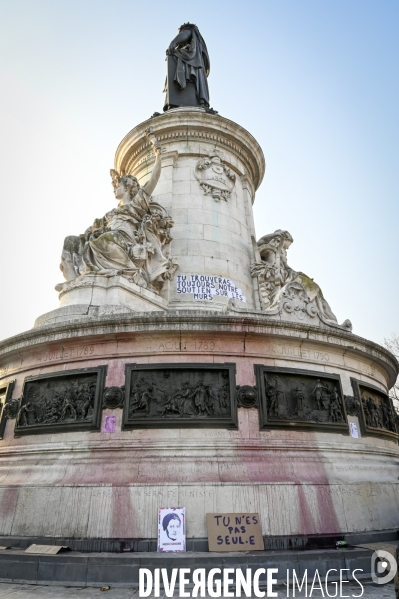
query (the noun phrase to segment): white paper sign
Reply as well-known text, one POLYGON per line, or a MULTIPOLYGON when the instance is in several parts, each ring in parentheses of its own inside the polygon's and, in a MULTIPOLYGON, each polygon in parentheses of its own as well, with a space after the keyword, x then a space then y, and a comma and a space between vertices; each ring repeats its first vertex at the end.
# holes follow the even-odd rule
POLYGON ((242 290, 235 285, 235 282, 227 278, 211 275, 205 275, 192 274, 188 275, 178 275, 176 278, 176 290, 178 294, 193 294, 194 301, 213 301, 215 297, 225 297, 241 301, 246 303, 246 297, 242 294, 242 290))
POLYGON ((158 519, 158 552, 184 552, 186 549, 186 536, 185 513, 185 508, 159 508, 158 519))
POLYGON ((350 422, 350 433, 353 438, 359 438, 358 429, 356 423, 352 422, 350 422))

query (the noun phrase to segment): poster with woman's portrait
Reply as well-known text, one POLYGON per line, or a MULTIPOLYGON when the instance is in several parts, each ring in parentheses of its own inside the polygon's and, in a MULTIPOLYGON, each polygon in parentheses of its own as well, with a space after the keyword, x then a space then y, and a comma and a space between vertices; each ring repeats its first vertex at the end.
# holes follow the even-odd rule
POLYGON ((185 508, 159 508, 158 521, 158 552, 184 552, 186 549, 186 535, 185 512, 185 508))

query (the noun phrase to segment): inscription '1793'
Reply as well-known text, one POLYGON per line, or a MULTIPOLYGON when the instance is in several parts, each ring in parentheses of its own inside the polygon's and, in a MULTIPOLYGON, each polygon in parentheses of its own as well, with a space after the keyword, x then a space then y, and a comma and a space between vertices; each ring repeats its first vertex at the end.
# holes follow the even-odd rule
POLYGON ((90 356, 94 354, 94 345, 85 346, 70 348, 64 348, 56 350, 49 351, 37 356, 37 362, 49 362, 57 360, 66 359, 71 359, 83 357, 90 356))
POLYGON ((216 341, 211 340, 207 339, 208 340, 196 341, 182 341, 178 340, 174 341, 170 340, 162 342, 158 345, 158 351, 212 351, 218 349, 216 341))

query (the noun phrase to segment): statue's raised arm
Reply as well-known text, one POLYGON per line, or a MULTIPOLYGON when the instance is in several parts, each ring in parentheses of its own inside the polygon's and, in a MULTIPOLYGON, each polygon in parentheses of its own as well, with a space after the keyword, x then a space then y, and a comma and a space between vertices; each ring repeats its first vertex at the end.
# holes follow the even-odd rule
POLYGON ((60 267, 67 282, 57 285, 56 289, 61 292, 67 285, 78 277, 98 275, 108 277, 118 275, 126 278, 133 283, 159 294, 165 279, 170 279, 177 267, 176 263, 170 256, 167 246, 171 240, 169 232, 174 223, 164 209, 157 203, 151 201, 151 195, 157 185, 161 171, 161 146, 149 127, 144 133, 154 149, 155 157, 155 164, 149 180, 141 187, 136 177, 130 174, 120 175, 115 169, 111 170, 112 184, 118 205, 108 212, 104 217, 95 219, 92 226, 87 229, 84 235, 70 236, 65 239, 60 267))
POLYGON ((155 156, 155 162, 153 170, 150 178, 148 182, 143 185, 143 189, 149 197, 151 196, 158 182, 160 176, 161 170, 161 146, 159 142, 152 132, 150 127, 145 130, 146 137, 152 145, 155 156))

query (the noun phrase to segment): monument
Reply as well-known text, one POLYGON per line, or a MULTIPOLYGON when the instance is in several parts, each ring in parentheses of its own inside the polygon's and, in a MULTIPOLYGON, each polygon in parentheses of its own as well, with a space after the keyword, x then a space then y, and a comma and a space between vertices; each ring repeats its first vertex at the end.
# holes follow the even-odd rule
POLYGON ((1 406, 0 435, 0 544, 25 546, 37 538, 85 549, 128 547, 139 551, 156 551, 158 510, 162 507, 186 507, 187 550, 207 550, 206 513, 259 512, 265 547, 298 545, 302 539, 361 534, 366 540, 398 528, 398 426, 388 392, 398 375, 398 363, 388 350, 353 333, 349 319, 340 324, 318 284, 311 277, 290 268, 288 255, 295 231, 268 231, 267 221, 262 226, 263 237, 256 237, 252 206, 265 173, 265 160, 259 144, 247 130, 210 108, 208 82, 210 63, 207 47, 197 27, 186 22, 168 47, 164 111, 133 127, 117 148, 111 179, 117 205, 110 196, 110 211, 65 239, 61 254, 61 270, 65 280, 57 283, 60 307, 38 317, 33 329, 0 343, 1 406))

